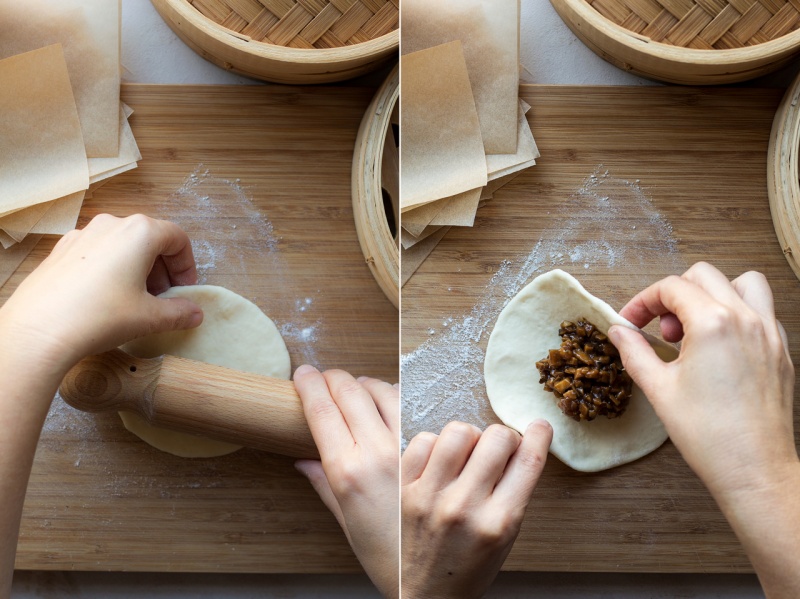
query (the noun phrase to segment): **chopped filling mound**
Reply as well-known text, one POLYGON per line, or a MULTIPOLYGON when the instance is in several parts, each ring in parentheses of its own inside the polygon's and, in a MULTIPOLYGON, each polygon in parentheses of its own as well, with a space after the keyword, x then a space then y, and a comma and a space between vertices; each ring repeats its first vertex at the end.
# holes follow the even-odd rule
POLYGON ((600 416, 615 418, 623 414, 628 405, 632 388, 632 380, 623 367, 618 350, 603 333, 597 330, 595 325, 582 318, 575 323, 566 320, 560 324, 559 333, 562 339, 561 348, 549 350, 548 356, 535 363, 545 390, 554 393, 562 413, 577 421, 590 421, 600 416))

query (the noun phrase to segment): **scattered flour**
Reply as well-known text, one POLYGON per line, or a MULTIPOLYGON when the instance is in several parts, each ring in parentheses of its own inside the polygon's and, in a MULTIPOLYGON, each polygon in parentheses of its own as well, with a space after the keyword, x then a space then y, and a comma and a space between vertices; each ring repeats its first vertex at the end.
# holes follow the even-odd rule
POLYGON ((428 329, 429 339, 401 358, 403 430, 403 444, 422 431, 439 432, 450 420, 463 420, 485 428, 488 404, 483 377, 485 349, 492 326, 503 307, 526 284, 536 275, 560 267, 603 270, 617 274, 642 288, 653 281, 644 265, 656 262, 664 269, 664 274, 682 271, 686 266, 680 256, 671 225, 656 209, 638 181, 632 182, 614 177, 600 165, 564 203, 564 213, 572 215, 557 231, 545 230, 527 255, 502 261, 469 313, 461 316, 442 315, 442 330, 428 329))
MULTIPOLYGON (((56 393, 43 427, 42 439, 46 439, 49 433, 68 433, 77 437, 84 438, 88 438, 97 432, 97 425, 95 417, 93 414, 77 410, 66 404, 60 394, 56 393)), ((80 457, 77 465, 79 465, 80 457)))
POLYGON ((275 313, 292 314, 290 322, 276 322, 293 355, 293 359, 319 366, 315 346, 322 328, 321 320, 312 316, 315 298, 292 296, 290 265, 280 251, 281 241, 268 217, 253 204, 252 197, 239 179, 229 180, 215 177, 200 163, 170 199, 170 218, 186 230, 191 239, 197 265, 199 282, 225 285, 224 275, 233 269, 237 274, 246 270, 243 249, 256 249, 272 281, 269 302, 278 307, 275 313), (227 221, 231 223, 229 227, 219 228, 227 221))
POLYGON ((220 265, 237 264, 242 265, 241 247, 256 248, 269 254, 279 253, 280 238, 276 236, 273 226, 266 216, 253 205, 252 198, 238 179, 232 181, 212 176, 207 168, 200 164, 186 178, 183 183, 170 198, 168 218, 181 226, 190 236, 198 267, 199 283, 206 283, 210 274, 220 265), (227 221, 231 222, 229 231, 220 230, 219 225, 227 221))

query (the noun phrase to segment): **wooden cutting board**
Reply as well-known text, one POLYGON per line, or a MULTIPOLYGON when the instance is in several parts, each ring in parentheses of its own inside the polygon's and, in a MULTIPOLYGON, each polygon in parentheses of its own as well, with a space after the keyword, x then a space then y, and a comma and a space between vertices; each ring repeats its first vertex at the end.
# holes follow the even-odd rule
MULTIPOLYGON (((668 274, 679 273, 697 260, 711 261, 732 278, 752 268, 764 272, 774 288, 777 314, 788 330, 794 362, 800 364, 800 285, 785 260, 774 233, 767 200, 766 157, 772 119, 784 90, 523 86, 521 96, 533 106, 528 115, 542 158, 500 192, 478 213, 474 228, 453 228, 402 290, 404 433, 406 441, 423 428, 437 432, 447 420, 460 418, 484 425, 497 421, 489 408, 482 379, 483 352, 500 308, 536 274, 558 267, 576 275, 588 290, 619 309, 638 291, 668 274)), ((511 570, 671 572, 743 572, 752 570, 737 541, 711 498, 669 441, 662 448, 635 463, 597 474, 576 473, 551 456, 527 514, 522 531, 504 567, 511 570)))
MULTIPOLYGON (((355 231, 350 191, 352 153, 359 124, 375 89, 334 87, 292 88, 278 86, 234 87, 123 86, 123 100, 135 109, 131 121, 143 158, 138 169, 116 177, 85 203, 79 226, 102 211, 121 216, 139 212, 178 221, 193 238, 202 280, 230 288, 257 303, 281 327, 295 367, 307 360, 323 368, 340 368, 397 382, 398 313, 378 287, 364 261, 355 231)), ((305 479, 293 469, 293 460, 247 449, 218 459, 184 460, 152 449, 124 430, 116 414, 87 415, 73 410, 57 399, 43 430, 26 499, 16 566, 23 569, 276 572, 335 572, 360 570, 341 530, 305 479)), ((3 302, 26 274, 48 254, 55 240, 47 237, 0 292, 3 302)))

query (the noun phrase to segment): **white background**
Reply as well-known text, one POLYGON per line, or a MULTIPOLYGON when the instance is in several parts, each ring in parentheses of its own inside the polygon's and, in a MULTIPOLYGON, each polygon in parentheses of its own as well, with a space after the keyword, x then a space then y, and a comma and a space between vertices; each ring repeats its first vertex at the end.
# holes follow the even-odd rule
MULTIPOLYGON (((170 599, 226 597, 231 599, 282 598, 358 599, 378 596, 365 576, 345 575, 226 575, 45 572, 19 572, 15 575, 13 597, 21 599, 131 599, 135 598, 170 599)), ((763 596, 753 575, 654 575, 502 573, 487 597, 512 599, 538 596, 556 599, 651 599, 683 598, 690 599, 749 599, 763 596)), ((603 61, 581 43, 562 22, 547 0, 522 0, 521 45, 524 83, 599 85, 650 85, 654 83, 622 71, 603 61)), ((250 84, 259 83, 223 70, 203 60, 180 41, 162 21, 148 0, 122 0, 122 56, 126 82, 177 84, 250 84)), ((798 62, 777 73, 747 85, 786 86, 800 69, 798 62)))

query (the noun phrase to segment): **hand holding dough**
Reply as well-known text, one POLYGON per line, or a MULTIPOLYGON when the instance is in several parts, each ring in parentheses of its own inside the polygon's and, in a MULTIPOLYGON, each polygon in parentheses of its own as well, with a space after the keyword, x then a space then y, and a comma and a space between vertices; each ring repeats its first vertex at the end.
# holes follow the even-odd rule
POLYGON ((202 311, 187 299, 161 300, 143 291, 146 287, 157 293, 173 285, 192 285, 198 280, 190 241, 186 233, 173 223, 150 218, 140 214, 120 218, 101 213, 82 229, 72 231, 57 243, 50 254, 19 286, 3 307, 3 320, 37 341, 15 348, 16 354, 29 353, 30 359, 50 364, 52 371, 64 375, 84 357, 112 349, 129 340, 151 332, 197 327, 202 320, 202 311))
MULTIPOLYGON (((599 418, 590 422, 577 422, 564 415, 557 406, 555 396, 543 388, 534 362, 546 356, 549 350, 560 346, 559 323, 585 317, 605 333, 612 324, 635 328, 606 303, 591 295, 569 274, 558 269, 539 276, 517 294, 501 312, 490 338, 486 354, 484 373, 487 391, 493 410, 505 424, 521 432, 535 419, 544 418, 553 425, 554 435, 550 451, 559 459, 576 470, 589 472, 607 469, 635 460, 657 449, 667 438, 666 430, 640 388, 634 384, 629 405, 625 413, 617 419, 599 418)), ((662 360, 671 361, 679 355, 676 348, 647 335, 648 340, 662 360)))
POLYGON ((552 431, 545 421, 532 424, 522 437, 506 427, 496 424, 481 432, 477 427, 461 422, 449 422, 438 435, 428 432, 420 433, 412 439, 401 459, 401 496, 403 593, 409 597, 481 597, 490 586, 517 537, 525 512, 545 464, 552 431))
POLYGON ((785 479, 784 465, 791 470, 799 468, 793 428, 793 403, 795 378, 788 343, 775 316, 772 292, 764 276, 755 272, 745 273, 730 283, 725 275, 709 264, 697 263, 681 276, 661 280, 637 295, 621 311, 637 325, 642 326, 659 316, 664 338, 682 340, 680 363, 665 366, 637 337, 615 327, 611 333, 629 373, 646 391, 680 453, 715 496, 744 495, 754 486, 753 481, 774 477, 779 482, 785 479))
POLYGON ((709 489, 744 548, 767 597, 800 597, 800 571, 797 567, 797 556, 800 552, 800 469, 793 428, 793 405, 795 376, 786 335, 776 318, 772 292, 766 278, 758 272, 747 272, 732 281, 714 267, 701 261, 680 276, 662 279, 634 297, 621 311, 640 327, 659 316, 665 339, 682 340, 680 363, 666 365, 643 343, 641 337, 619 326, 609 331, 631 376, 642 383, 682 456, 709 489))

